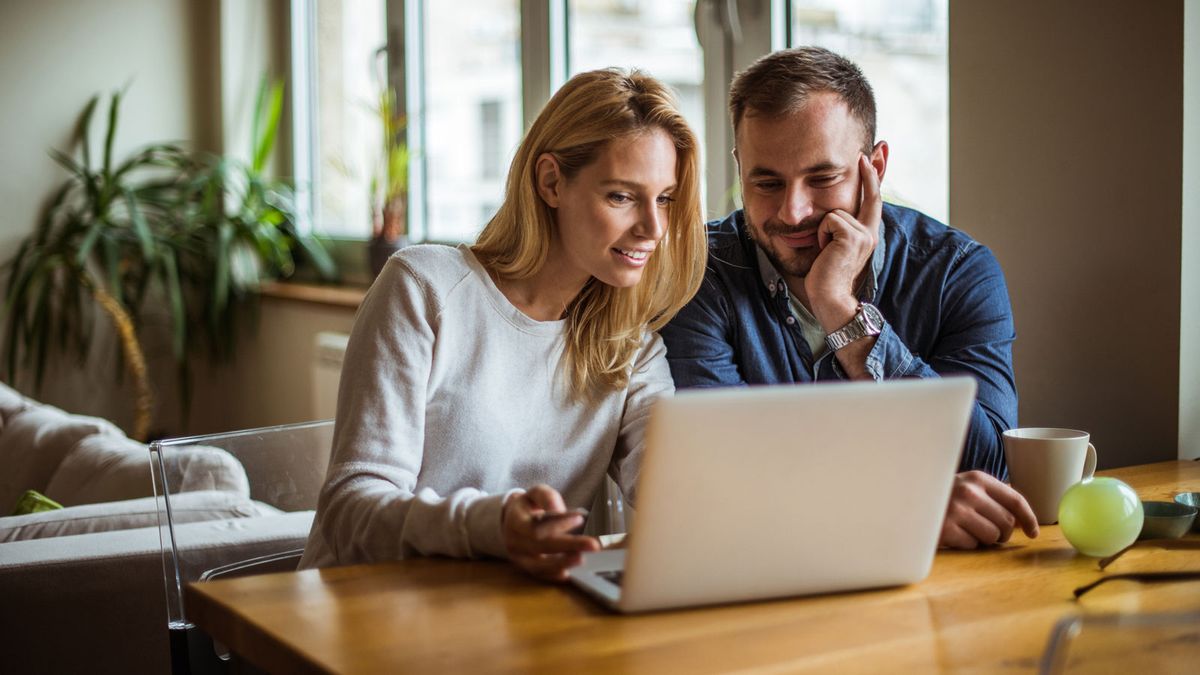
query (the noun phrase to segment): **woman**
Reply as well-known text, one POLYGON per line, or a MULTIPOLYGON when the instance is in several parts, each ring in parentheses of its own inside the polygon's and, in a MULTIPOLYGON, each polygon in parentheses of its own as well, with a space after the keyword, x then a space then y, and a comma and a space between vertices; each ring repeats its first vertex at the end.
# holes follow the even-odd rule
POLYGON ((584 518, 564 511, 589 504, 609 472, 632 501, 649 408, 654 399, 674 392, 663 345, 655 332, 696 292, 704 270, 705 242, 699 202, 697 143, 665 86, 647 75, 610 69, 578 74, 559 90, 538 117, 517 152, 510 169, 504 203, 473 247, 413 246, 393 255, 361 306, 344 359, 331 463, 302 565, 308 567, 429 555, 506 557, 534 576, 560 581, 585 552, 600 548, 595 538, 573 534, 584 518))

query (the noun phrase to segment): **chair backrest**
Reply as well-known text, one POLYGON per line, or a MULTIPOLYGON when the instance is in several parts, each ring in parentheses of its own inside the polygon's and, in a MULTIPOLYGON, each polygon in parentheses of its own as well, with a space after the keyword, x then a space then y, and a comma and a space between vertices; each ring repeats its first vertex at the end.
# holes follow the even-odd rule
POLYGON ((216 434, 154 441, 150 447, 152 471, 157 502, 163 573, 167 603, 167 622, 171 635, 173 672, 208 672, 212 669, 195 664, 211 661, 211 652, 196 659, 197 638, 188 619, 182 590, 189 582, 296 569, 307 538, 326 473, 332 440, 333 420, 326 420, 216 434))

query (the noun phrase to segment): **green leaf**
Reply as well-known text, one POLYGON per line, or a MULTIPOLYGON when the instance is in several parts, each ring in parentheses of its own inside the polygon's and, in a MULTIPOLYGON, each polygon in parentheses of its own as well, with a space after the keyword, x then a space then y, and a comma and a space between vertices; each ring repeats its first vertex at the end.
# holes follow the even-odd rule
POLYGON ((110 103, 108 121, 108 125, 105 142, 102 173, 106 176, 111 176, 112 158, 112 153, 117 127, 120 103, 121 98, 123 93, 121 89, 113 92, 110 103))
POLYGON ((174 251, 168 248, 163 253, 162 274, 169 302, 172 322, 172 344, 173 352, 178 363, 186 365, 187 324, 186 313, 179 271, 174 251))
POLYGON ((104 231, 106 224, 102 221, 94 221, 88 230, 86 235, 79 247, 75 255, 75 261, 78 266, 82 267, 86 266, 89 257, 94 246, 104 231))
POLYGON ((155 256, 154 242, 150 227, 132 190, 125 188, 124 192, 126 203, 136 236, 140 245, 142 256, 145 263, 153 264, 155 256))
MULTIPOLYGON (((68 194, 75 185, 71 182, 65 182, 58 190, 44 208, 35 231, 34 240, 37 244, 42 244, 48 239, 57 215, 64 203, 68 194)), ((24 254, 23 250, 17 254, 17 258, 21 258, 24 254)))
POLYGON ((252 171, 257 174, 265 170, 266 164, 275 142, 278 125, 282 113, 283 93, 283 83, 277 80, 268 87, 265 77, 260 87, 258 99, 255 107, 252 136, 253 147, 253 160, 251 166, 252 171))
POLYGON ((85 106, 77 125, 75 137, 81 144, 82 148, 83 164, 84 170, 90 172, 91 168, 90 151, 90 142, 89 137, 91 121, 94 111, 100 99, 100 95, 94 95, 85 106))
POLYGON ((211 310, 213 319, 223 314, 228 304, 230 284, 230 267, 231 245, 234 233, 233 226, 226 222, 222 222, 218 228, 218 236, 213 254, 214 258, 213 262, 215 266, 213 284, 213 294, 211 310))

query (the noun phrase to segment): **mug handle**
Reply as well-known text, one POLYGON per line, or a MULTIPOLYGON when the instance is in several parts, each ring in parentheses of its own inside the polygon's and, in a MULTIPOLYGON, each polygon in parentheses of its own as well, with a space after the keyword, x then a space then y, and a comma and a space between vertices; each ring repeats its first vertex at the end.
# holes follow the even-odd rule
POLYGON ((1097 453, 1094 445, 1089 442, 1088 445, 1084 468, 1082 478, 1081 480, 1086 480, 1093 477, 1097 461, 1097 453))

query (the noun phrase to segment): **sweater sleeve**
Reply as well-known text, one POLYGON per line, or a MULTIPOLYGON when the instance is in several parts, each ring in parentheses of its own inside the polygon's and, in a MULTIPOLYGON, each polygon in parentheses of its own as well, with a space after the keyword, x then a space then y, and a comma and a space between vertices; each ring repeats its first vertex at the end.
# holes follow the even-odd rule
POLYGON ((319 536, 335 565, 397 559, 413 554, 471 557, 482 555, 504 556, 500 528, 501 507, 508 494, 486 494, 474 488, 463 488, 444 495, 415 486, 423 463, 425 409, 428 385, 440 317, 440 300, 421 276, 400 258, 393 257, 369 292, 356 319, 344 358, 330 466, 318 505, 313 536, 319 536))
POLYGON ((614 453, 612 468, 612 475, 631 505, 636 506, 636 487, 645 445, 647 427, 654 402, 661 398, 674 395, 675 388, 666 357, 666 349, 659 335, 652 333, 647 336, 635 361, 624 405, 617 446, 614 453))

